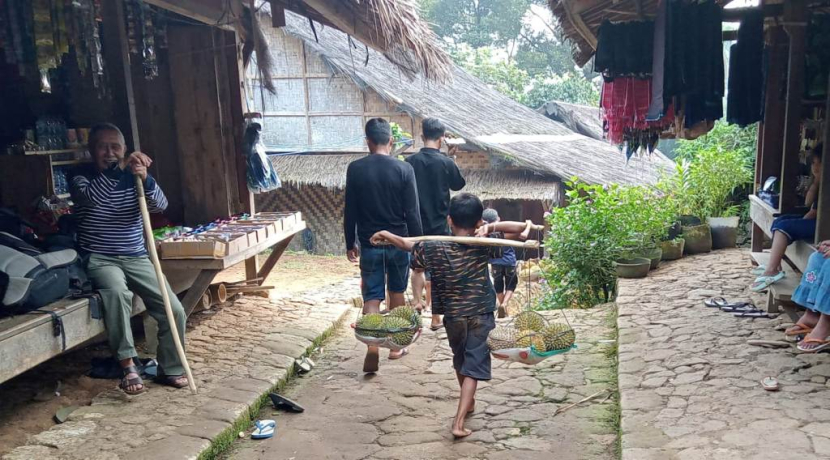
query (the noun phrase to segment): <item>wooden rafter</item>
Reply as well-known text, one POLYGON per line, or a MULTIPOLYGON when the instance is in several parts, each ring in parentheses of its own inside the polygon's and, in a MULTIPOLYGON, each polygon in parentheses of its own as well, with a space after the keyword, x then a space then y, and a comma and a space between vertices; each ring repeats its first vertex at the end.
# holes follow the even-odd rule
POLYGON ((597 38, 586 24, 585 24, 580 15, 573 12, 571 1, 567 0, 560 0, 568 19, 582 38, 590 45, 593 50, 596 50, 597 46, 597 38))

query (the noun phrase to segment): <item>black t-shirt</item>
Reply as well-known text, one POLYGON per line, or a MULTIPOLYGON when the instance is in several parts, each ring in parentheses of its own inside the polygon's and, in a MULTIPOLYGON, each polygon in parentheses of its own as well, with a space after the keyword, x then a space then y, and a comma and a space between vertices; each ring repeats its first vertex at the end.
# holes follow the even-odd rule
POLYGON ((423 229, 425 235, 443 235, 448 234, 447 218, 449 211, 450 191, 460 191, 466 184, 455 162, 436 149, 428 148, 422 148, 420 152, 409 157, 405 160, 413 167, 417 183, 420 208, 420 213, 423 229))
MULTIPOLYGON (((503 247, 474 246, 442 241, 426 241, 416 243, 412 252, 411 268, 428 270, 431 274, 433 307, 445 312, 447 317, 472 316, 496 311, 496 295, 488 271, 488 264, 490 259, 502 257, 503 247)), ((489 237, 504 238, 502 233, 493 233, 489 237)))
POLYGON ((348 166, 345 196, 344 229, 347 250, 353 249, 357 238, 363 247, 371 247, 369 240, 377 231, 386 230, 400 236, 421 236, 422 232, 415 178, 412 167, 405 162, 383 154, 371 154, 353 162, 348 166))

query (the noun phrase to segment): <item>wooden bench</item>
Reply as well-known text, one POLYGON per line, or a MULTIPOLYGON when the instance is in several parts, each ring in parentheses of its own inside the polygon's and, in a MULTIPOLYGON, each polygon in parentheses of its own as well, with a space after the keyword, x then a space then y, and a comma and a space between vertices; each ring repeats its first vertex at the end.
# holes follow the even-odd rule
MULTIPOLYGON (((801 279, 801 275, 805 269, 810 255, 816 250, 812 245, 804 241, 796 241, 788 248, 783 261, 785 271, 787 271, 787 276, 770 287, 767 294, 766 309, 769 313, 778 313, 783 309, 793 320, 797 321, 801 307, 792 302, 792 296, 801 279)), ((769 261, 769 252, 752 252, 751 256, 754 262, 759 265, 767 265, 769 261)))

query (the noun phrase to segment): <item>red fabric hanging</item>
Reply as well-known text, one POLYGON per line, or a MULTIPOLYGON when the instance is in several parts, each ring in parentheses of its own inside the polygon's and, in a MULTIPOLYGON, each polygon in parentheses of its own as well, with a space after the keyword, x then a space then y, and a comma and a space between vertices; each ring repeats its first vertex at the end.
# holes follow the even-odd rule
POLYGON ((604 82, 601 100, 601 106, 605 132, 609 141, 614 144, 623 144, 627 136, 633 135, 637 132, 661 128, 671 124, 674 118, 673 106, 669 106, 664 117, 656 121, 647 121, 646 117, 651 101, 651 78, 645 79, 626 77, 619 77, 609 82, 604 82))

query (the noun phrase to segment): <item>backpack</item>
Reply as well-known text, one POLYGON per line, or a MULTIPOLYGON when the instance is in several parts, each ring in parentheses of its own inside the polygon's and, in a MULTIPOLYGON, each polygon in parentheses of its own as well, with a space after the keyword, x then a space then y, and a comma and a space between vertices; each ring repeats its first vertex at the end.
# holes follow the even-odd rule
MULTIPOLYGON (((7 233, 0 232, 0 314, 12 314, 23 313, 37 309, 68 295, 70 291, 70 267, 79 265, 79 259, 76 250, 68 249, 42 254, 38 249, 7 233)), ((76 283, 81 281, 76 279, 76 283)))

